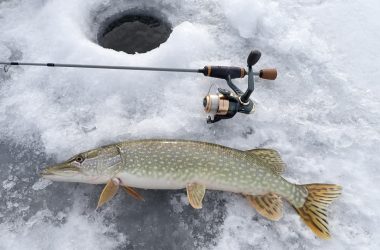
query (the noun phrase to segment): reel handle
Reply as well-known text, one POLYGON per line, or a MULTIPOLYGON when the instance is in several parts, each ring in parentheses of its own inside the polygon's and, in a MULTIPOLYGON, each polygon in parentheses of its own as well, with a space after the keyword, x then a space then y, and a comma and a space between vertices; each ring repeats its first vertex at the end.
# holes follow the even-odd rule
POLYGON ((259 77, 263 79, 271 80, 275 80, 277 77, 277 70, 274 68, 270 68, 272 69, 261 69, 259 73, 259 77))
POLYGON ((252 50, 249 55, 247 59, 247 66, 250 68, 258 62, 261 57, 261 52, 257 50, 252 50))

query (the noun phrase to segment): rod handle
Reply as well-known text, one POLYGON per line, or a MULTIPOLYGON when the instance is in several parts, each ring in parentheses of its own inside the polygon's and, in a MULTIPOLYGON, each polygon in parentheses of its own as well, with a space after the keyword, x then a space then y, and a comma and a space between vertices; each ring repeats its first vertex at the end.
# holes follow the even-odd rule
POLYGON ((248 74, 247 73, 245 69, 240 67, 222 66, 205 66, 202 70, 201 72, 206 76, 223 79, 227 79, 229 75, 232 79, 238 78, 242 78, 244 77, 248 74))
POLYGON ((277 70, 274 68, 270 68, 272 69, 261 69, 259 73, 259 77, 263 79, 271 80, 275 80, 277 77, 277 70))

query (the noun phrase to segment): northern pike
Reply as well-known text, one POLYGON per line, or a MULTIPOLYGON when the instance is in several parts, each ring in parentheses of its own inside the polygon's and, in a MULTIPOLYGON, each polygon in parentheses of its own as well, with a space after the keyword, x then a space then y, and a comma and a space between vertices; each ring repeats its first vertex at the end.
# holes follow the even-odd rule
POLYGON ((180 140, 139 140, 122 142, 87 151, 79 154, 62 163, 44 169, 40 174, 45 178, 55 181, 78 182, 94 184, 106 184, 99 198, 98 207, 102 206, 116 194, 120 185, 131 195, 137 199, 142 200, 142 196, 133 188, 152 189, 186 189, 188 200, 191 206, 197 209, 201 208, 206 189, 225 191, 243 194, 259 214, 271 220, 278 221, 282 216, 282 198, 288 201, 314 233, 321 238, 326 239, 330 238, 326 213, 326 209, 331 202, 341 194, 341 187, 333 184, 314 184, 298 185, 287 181, 281 176, 285 166, 278 152, 272 149, 255 149, 243 151, 219 145, 204 142, 180 140))

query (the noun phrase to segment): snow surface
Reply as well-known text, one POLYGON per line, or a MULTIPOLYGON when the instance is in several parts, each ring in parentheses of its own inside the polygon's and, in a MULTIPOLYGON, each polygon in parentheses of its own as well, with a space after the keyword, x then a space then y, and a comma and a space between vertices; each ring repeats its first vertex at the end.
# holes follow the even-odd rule
MULTIPOLYGON (((225 82, 191 74, 79 69, 54 69, 30 67, 11 67, 8 73, 0 72, 0 249, 195 249, 378 249, 380 230, 379 196, 380 178, 380 84, 380 51, 380 2, 376 0, 359 1, 351 0, 285 0, 281 1, 267 0, 174 1, 164 0, 145 1, 99 0, 2 0, 0 4, 0 60, 126 65, 187 67, 198 68, 208 64, 244 65, 248 52, 254 48, 261 49, 263 56, 256 68, 276 66, 280 76, 273 82, 258 80, 253 97, 257 104, 257 112, 251 116, 238 115, 233 119, 210 125, 206 124, 201 102, 212 82, 223 87, 225 82), (62 160, 76 153, 107 143, 138 138, 175 138, 204 140, 242 149, 265 147, 278 149, 288 165, 285 175, 287 179, 299 183, 323 182, 343 185, 343 196, 330 207, 329 219, 332 236, 331 241, 321 241, 303 224, 290 206, 286 205, 283 220, 272 222, 259 216, 240 195, 217 192, 207 192, 203 210, 195 211, 189 207, 183 191, 141 191, 147 200, 140 203, 123 194, 119 195, 99 211, 94 211, 101 187, 82 184, 46 182, 39 178, 38 171, 46 165, 62 160), (161 12, 175 27, 168 41, 156 49, 144 54, 131 55, 103 48, 96 44, 96 35, 102 21, 115 14, 135 8, 161 12)), ((238 84, 245 88, 245 80, 238 84)))

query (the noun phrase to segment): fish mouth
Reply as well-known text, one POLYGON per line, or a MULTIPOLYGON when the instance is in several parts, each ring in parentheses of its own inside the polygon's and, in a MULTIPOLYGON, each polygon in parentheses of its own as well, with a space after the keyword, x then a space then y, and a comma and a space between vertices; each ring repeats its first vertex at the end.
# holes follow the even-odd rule
POLYGON ((48 168, 41 170, 39 174, 41 177, 48 176, 48 175, 52 175, 54 174, 50 172, 48 168))
POLYGON ((66 177, 75 175, 79 173, 80 171, 81 170, 77 167, 71 165, 65 164, 59 164, 54 166, 48 167, 40 171, 39 175, 42 177, 48 178, 54 176, 59 176, 66 177))

